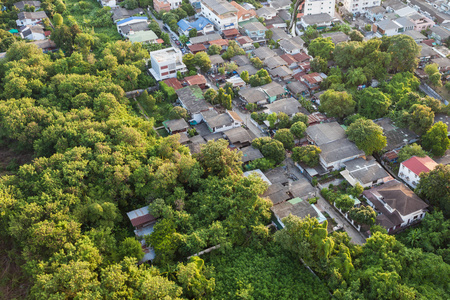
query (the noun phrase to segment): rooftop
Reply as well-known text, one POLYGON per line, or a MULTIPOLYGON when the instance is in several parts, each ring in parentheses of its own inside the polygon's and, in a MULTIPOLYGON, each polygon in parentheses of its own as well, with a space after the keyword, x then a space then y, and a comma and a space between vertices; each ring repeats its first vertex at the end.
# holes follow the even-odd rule
POLYGON ((383 132, 387 139, 387 144, 383 151, 388 151, 393 150, 414 142, 418 140, 419 136, 410 130, 406 128, 402 128, 396 127, 393 123, 390 118, 385 118, 375 121, 375 123, 383 128, 383 132))
POLYGON ((247 88, 243 89, 240 89, 238 93, 243 99, 249 103, 255 103, 259 102, 264 101, 268 98, 264 92, 257 88, 247 88))
POLYGON ((129 212, 128 211, 127 215, 131 222, 134 227, 140 226, 144 224, 149 223, 156 221, 156 218, 149 213, 148 205, 143 207, 129 212))
POLYGON ((210 41, 217 40, 222 38, 220 34, 216 33, 211 33, 213 34, 208 34, 191 38, 190 41, 191 44, 202 44, 210 41))
POLYGON ((209 7, 211 11, 212 11, 218 15, 225 15, 231 13, 237 13, 238 9, 227 1, 225 0, 202 0, 200 1, 208 7, 209 7))
POLYGON ((320 147, 325 144, 330 143, 334 141, 346 138, 345 130, 336 122, 326 123, 318 124, 313 126, 309 126, 306 130, 306 134, 320 147))
POLYGON ((196 85, 191 85, 193 86, 188 86, 178 90, 176 92, 180 100, 189 112, 192 114, 198 113, 205 110, 209 110, 212 106, 204 100, 201 88, 196 85))
POLYGON ((271 209, 274 213, 279 219, 283 219, 291 214, 298 217, 303 218, 307 216, 314 217, 318 217, 318 213, 316 211, 312 206, 307 200, 303 200, 300 198, 295 198, 282 203, 278 204, 272 207, 271 209))
POLYGON ((182 119, 167 120, 163 122, 163 125, 167 128, 172 132, 174 132, 182 130, 189 128, 189 125, 184 119, 180 118, 182 119))
POLYGON ((330 37, 332 41, 335 45, 339 43, 349 41, 350 39, 348 35, 342 32, 332 32, 328 33, 322 34, 322 37, 325 38, 330 37))
POLYGON ((272 183, 270 181, 264 174, 260 169, 254 169, 256 170, 247 171, 243 173, 243 176, 248 177, 252 175, 255 176, 255 175, 259 177, 270 186, 272 183))
POLYGON ((224 62, 223 58, 219 55, 211 55, 213 56, 209 56, 211 61, 212 66, 213 65, 220 64, 224 63, 224 62))
POLYGON ((375 182, 379 180, 390 176, 384 169, 377 161, 373 159, 369 160, 366 160, 362 158, 358 158, 344 163, 346 167, 346 170, 350 173, 352 177, 360 181, 363 185, 368 183, 375 182))
POLYGON ((260 151, 260 150, 257 149, 252 147, 253 146, 247 146, 249 147, 244 147, 239 150, 243 153, 243 154, 241 158, 242 162, 244 163, 258 159, 264 157, 260 151))
POLYGON ((286 61, 282 58, 280 56, 276 56, 268 60, 266 60, 264 61, 264 65, 266 65, 269 69, 273 69, 280 66, 284 66, 287 65, 286 61))
POLYGON ((429 156, 421 157, 414 156, 401 163, 403 166, 410 170, 415 174, 419 176, 422 172, 427 173, 435 168, 438 164, 432 159, 429 156))
POLYGON ((282 95, 287 92, 285 90, 279 83, 272 81, 271 83, 264 85, 260 87, 269 97, 273 97, 277 96, 282 95))
MULTIPOLYGON (((360 156, 364 154, 364 152, 358 149, 357 146, 346 138, 341 138, 343 139, 336 140, 319 146, 322 151, 320 155, 323 160, 327 163, 330 164, 341 160, 350 158, 354 156, 360 156)), ((322 124, 318 124, 311 127, 317 126, 322 124)))
POLYGON ((145 42, 154 41, 158 39, 157 35, 152 31, 150 30, 146 30, 148 31, 141 31, 134 33, 136 34, 131 35, 128 37, 129 39, 132 43, 139 42, 145 42))
POLYGON ((238 55, 231 58, 231 61, 235 62, 238 66, 249 65, 250 63, 250 59, 245 55, 238 55))
POLYGON ((48 18, 45 12, 46 11, 39 11, 35 12, 22 12, 18 13, 18 18, 19 20, 32 19, 41 19, 48 18))
POLYGON ((242 144, 253 141, 252 140, 252 138, 247 130, 242 127, 238 127, 231 129, 224 132, 224 134, 228 139, 230 142, 230 144, 242 144))
POLYGON ((279 112, 283 112, 289 116, 291 116, 299 112, 300 112, 301 105, 300 104, 296 99, 292 98, 287 98, 279 100, 278 100, 270 104, 265 105, 272 113, 274 112, 278 114, 279 112))
POLYGON ((323 23, 327 23, 332 22, 334 18, 328 14, 326 13, 320 13, 322 14, 309 15, 303 16, 302 19, 303 22, 308 25, 315 25, 315 24, 319 25, 323 23))
POLYGON ((260 47, 258 48, 253 50, 254 55, 262 60, 276 56, 276 53, 271 49, 267 47, 260 47))

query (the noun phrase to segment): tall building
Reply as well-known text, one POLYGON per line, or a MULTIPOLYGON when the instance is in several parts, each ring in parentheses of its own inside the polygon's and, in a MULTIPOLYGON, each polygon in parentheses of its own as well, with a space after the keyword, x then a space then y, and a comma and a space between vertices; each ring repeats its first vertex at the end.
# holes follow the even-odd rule
POLYGON ((335 16, 335 0, 305 0, 304 6, 304 15, 314 15, 324 13, 326 13, 333 17, 335 16))
POLYGON ((151 64, 153 66, 149 70, 156 80, 158 81, 170 78, 173 78, 177 76, 177 72, 185 73, 187 70, 186 66, 182 60, 182 54, 180 50, 172 47, 166 49, 150 52, 151 64))
POLYGON ((206 18, 213 22, 216 28, 221 32, 225 30, 238 28, 238 9, 231 4, 225 0, 201 0, 201 14, 206 18))
POLYGON ((347 11, 354 14, 355 13, 365 13, 367 8, 375 6, 380 6, 381 4, 381 0, 344 0, 343 3, 344 6, 347 11))

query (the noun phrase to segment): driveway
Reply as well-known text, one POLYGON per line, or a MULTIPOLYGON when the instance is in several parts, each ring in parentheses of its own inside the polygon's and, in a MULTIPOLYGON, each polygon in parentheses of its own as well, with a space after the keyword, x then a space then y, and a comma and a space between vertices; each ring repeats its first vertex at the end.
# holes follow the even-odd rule
POLYGON ((245 113, 243 112, 237 107, 233 104, 233 111, 238 114, 241 119, 242 119, 244 123, 249 129, 256 137, 262 137, 266 136, 261 132, 261 130, 254 125, 250 120, 250 113, 245 113))

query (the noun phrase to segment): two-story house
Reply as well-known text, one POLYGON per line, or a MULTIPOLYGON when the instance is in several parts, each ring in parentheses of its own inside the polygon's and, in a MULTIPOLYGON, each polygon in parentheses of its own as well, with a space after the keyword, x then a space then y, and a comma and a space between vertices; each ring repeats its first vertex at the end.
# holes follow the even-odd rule
POLYGON ((411 15, 410 14, 409 19, 415 24, 414 29, 415 31, 419 31, 419 32, 423 30, 427 30, 431 28, 435 25, 435 22, 429 18, 421 14, 417 14, 419 13, 411 15))
POLYGON ((188 86, 181 89, 176 90, 177 95, 180 102, 183 108, 185 108, 191 117, 189 123, 193 125, 199 124, 203 119, 202 113, 206 112, 213 109, 212 105, 207 102, 204 98, 203 93, 199 86, 195 85, 191 85, 193 86, 188 86))
POLYGON ((256 17, 256 13, 254 9, 247 9, 242 6, 235 1, 231 1, 230 4, 234 6, 237 10, 237 16, 238 22, 241 22, 249 20, 256 17))
POLYGON ((434 160, 427 156, 421 157, 414 156, 403 162, 400 165, 398 176, 403 180, 410 186, 413 188, 416 188, 420 180, 420 175, 422 172, 427 173, 433 170, 438 164, 434 160))
POLYGON ((268 29, 261 23, 258 21, 254 22, 250 22, 243 25, 240 29, 241 33, 244 35, 246 35, 251 38, 256 42, 261 42, 265 41, 265 34, 268 29))
POLYGON ((353 14, 358 13, 364 13, 367 8, 375 6, 380 6, 381 4, 381 0, 344 0, 343 3, 344 8, 349 12, 353 14))
POLYGON ((189 31, 193 30, 191 29, 196 29, 198 34, 201 34, 206 35, 206 34, 214 32, 214 24, 210 21, 204 17, 200 16, 196 21, 192 22, 190 22, 184 19, 181 19, 177 24, 179 27, 179 33, 184 35, 189 36, 189 31))
POLYGON ((176 77, 178 71, 182 73, 187 72, 187 68, 182 59, 182 54, 180 50, 172 47, 164 49, 150 52, 151 66, 152 66, 149 70, 153 77, 158 81, 164 80, 164 79, 176 77))
POLYGON ((322 13, 326 13, 334 17, 335 13, 335 4, 336 4, 335 0, 305 0, 304 7, 304 15, 314 15, 322 13))
POLYGON ((153 0, 153 6, 156 12, 157 10, 158 14, 159 12, 164 11, 168 12, 173 9, 179 8, 181 6, 182 2, 181 0, 153 0))
POLYGON ((39 11, 35 12, 22 12, 18 13, 18 18, 16 21, 17 26, 19 27, 29 25, 35 25, 43 22, 44 19, 48 18, 48 17, 44 11, 39 11))
POLYGON ((214 24, 218 31, 222 33, 224 30, 233 29, 233 28, 237 29, 238 25, 238 19, 237 15, 238 11, 232 4, 225 0, 201 0, 201 14, 206 18, 210 20, 214 24))

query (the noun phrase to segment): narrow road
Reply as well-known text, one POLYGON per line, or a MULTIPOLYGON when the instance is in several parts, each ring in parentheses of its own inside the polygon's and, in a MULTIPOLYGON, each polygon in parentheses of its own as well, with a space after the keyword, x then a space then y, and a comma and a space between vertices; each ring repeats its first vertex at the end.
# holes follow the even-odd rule
MULTIPOLYGON (((166 29, 165 30, 163 26, 164 24, 162 20, 158 20, 152 13, 150 9, 147 9, 148 15, 157 22, 160 28, 163 32, 168 33, 166 29)), ((170 40, 172 47, 177 48, 179 48, 178 47, 174 41, 170 37, 170 40)), ((171 33, 169 31, 169 36, 171 37, 171 33)), ((177 37, 178 39, 178 36, 177 37)))
POLYGON ((250 114, 241 112, 240 109, 233 104, 233 111, 236 112, 243 121, 244 123, 249 129, 256 137, 262 137, 266 136, 261 132, 261 130, 254 125, 250 120, 250 114))

